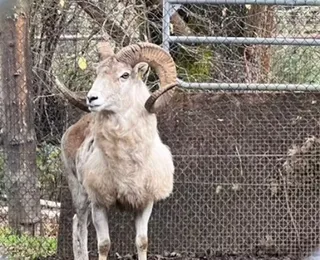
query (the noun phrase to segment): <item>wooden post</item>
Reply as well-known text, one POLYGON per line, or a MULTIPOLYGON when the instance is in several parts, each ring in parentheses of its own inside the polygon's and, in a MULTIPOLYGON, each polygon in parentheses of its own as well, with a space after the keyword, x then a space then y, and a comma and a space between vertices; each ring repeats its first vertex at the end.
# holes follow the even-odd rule
POLYGON ((1 40, 1 67, 2 87, 4 110, 4 137, 5 169, 5 188, 8 198, 8 214, 10 226, 19 233, 26 231, 31 234, 35 234, 40 226, 40 194, 38 184, 38 177, 36 163, 36 143, 31 95, 31 68, 28 25, 28 1, 18 0, 13 8, 8 8, 5 13, 1 18, 0 34, 1 40))

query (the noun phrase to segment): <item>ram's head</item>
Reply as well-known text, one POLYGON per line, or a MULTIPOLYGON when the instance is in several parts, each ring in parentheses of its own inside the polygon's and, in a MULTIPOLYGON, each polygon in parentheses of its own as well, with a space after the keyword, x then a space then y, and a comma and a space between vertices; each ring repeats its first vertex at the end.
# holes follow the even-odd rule
POLYGON ((163 106, 170 98, 172 93, 170 90, 177 85, 177 76, 175 63, 169 53, 157 45, 149 43, 143 43, 133 44, 123 48, 119 52, 115 54, 110 46, 107 42, 101 42, 98 47, 101 59, 97 67, 97 76, 93 85, 87 95, 86 100, 69 91, 59 88, 70 102, 83 110, 96 111, 117 109, 117 105, 122 102, 119 100, 127 94, 132 86, 143 83, 142 76, 147 70, 149 66, 155 70, 160 82, 160 89, 152 93, 145 103, 145 108, 152 113, 157 111, 158 107, 163 106))

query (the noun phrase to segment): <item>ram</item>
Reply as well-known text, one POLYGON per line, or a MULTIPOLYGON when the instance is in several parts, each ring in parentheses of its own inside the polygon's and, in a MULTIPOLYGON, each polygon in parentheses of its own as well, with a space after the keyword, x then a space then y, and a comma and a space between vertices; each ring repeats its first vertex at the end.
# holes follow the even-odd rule
POLYGON ((84 102, 78 95, 62 87, 58 88, 71 103, 84 110, 92 111, 83 117, 76 123, 67 129, 61 140, 62 158, 76 214, 73 219, 73 249, 75 260, 88 260, 87 235, 87 220, 90 207, 93 221, 97 236, 99 260, 107 260, 111 244, 109 235, 108 216, 109 209, 114 206, 130 211, 135 215, 136 236, 135 241, 139 260, 147 260, 148 234, 148 223, 155 202, 165 199, 172 193, 174 180, 174 166, 170 148, 162 142, 158 133, 156 113, 157 109, 165 105, 171 96, 172 89, 176 84, 176 66, 171 56, 159 46, 149 43, 143 43, 133 44, 125 47, 115 54, 107 41, 99 44, 100 61, 97 67, 97 76, 84 102), (149 66, 154 69, 159 78, 160 89, 151 94, 142 79, 149 66))

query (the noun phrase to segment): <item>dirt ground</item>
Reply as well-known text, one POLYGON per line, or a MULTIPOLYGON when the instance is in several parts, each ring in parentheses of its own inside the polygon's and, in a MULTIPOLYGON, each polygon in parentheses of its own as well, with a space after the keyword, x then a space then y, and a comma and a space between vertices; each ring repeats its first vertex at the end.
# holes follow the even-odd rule
MULTIPOLYGON (((148 255, 148 260, 310 260, 307 258, 295 256, 286 256, 264 255, 238 255, 226 254, 222 255, 216 254, 217 255, 203 254, 181 254, 172 252, 174 253, 166 253, 163 255, 148 255)), ((107 259, 114 260, 136 260, 138 259, 136 254, 133 255, 119 256, 111 256, 107 259)), ((60 258, 51 257, 40 259, 38 260, 57 260, 60 258)), ((90 256, 90 260, 98 260, 98 257, 94 256, 90 256)), ((317 260, 313 258, 309 259, 317 260)))
MULTIPOLYGON (((185 255, 175 254, 175 256, 170 255, 168 256, 156 255, 152 255, 148 256, 148 260, 302 260, 302 258, 286 256, 270 256, 242 255, 217 255, 213 256, 207 255, 185 255)), ((119 258, 117 259, 126 260, 135 260, 137 259, 136 255, 132 256, 127 256, 119 258)))
MULTIPOLYGON (((200 254, 186 253, 182 254, 174 252, 170 253, 166 252, 162 255, 154 255, 148 254, 148 260, 320 260, 318 259, 294 256, 282 255, 283 256, 277 255, 267 255, 241 254, 243 255, 235 254, 221 254, 217 253, 213 254, 207 253, 200 254)), ((117 256, 110 257, 110 260, 138 260, 136 253, 135 255, 117 256)), ((95 257, 91 258, 90 256, 90 260, 99 260, 95 257)))

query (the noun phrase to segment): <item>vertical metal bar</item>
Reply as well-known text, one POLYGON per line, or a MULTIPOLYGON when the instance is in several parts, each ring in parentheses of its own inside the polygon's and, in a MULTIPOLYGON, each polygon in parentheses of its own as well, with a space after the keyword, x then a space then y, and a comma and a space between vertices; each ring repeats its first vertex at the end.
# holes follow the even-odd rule
POLYGON ((167 1, 169 0, 164 0, 163 3, 163 18, 162 33, 163 47, 168 53, 169 51, 169 45, 170 27, 170 11, 169 13, 170 7, 170 3, 167 1))

